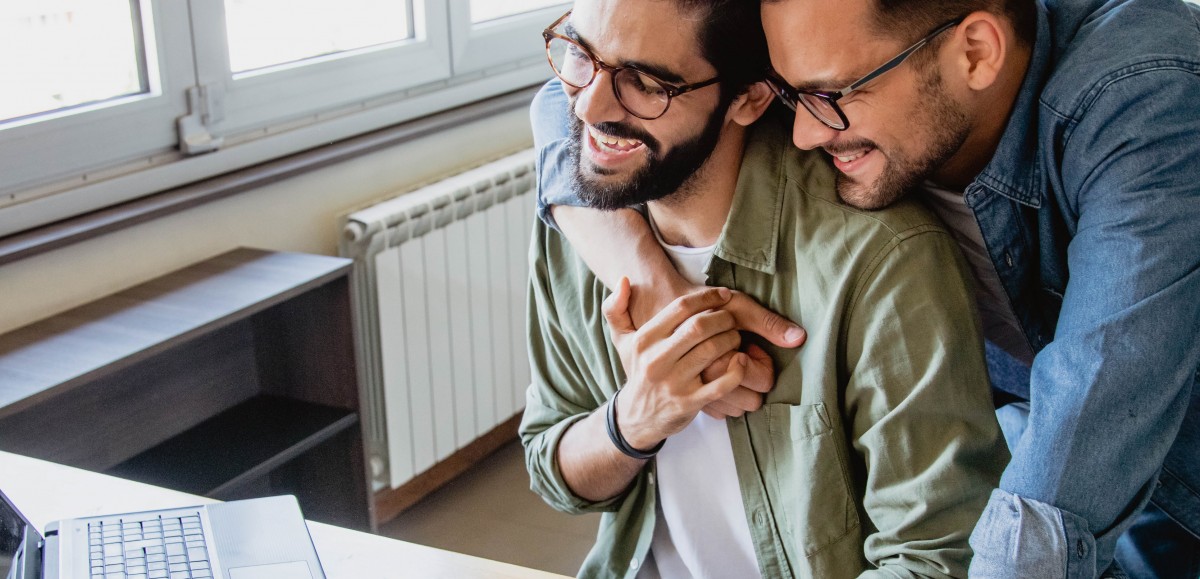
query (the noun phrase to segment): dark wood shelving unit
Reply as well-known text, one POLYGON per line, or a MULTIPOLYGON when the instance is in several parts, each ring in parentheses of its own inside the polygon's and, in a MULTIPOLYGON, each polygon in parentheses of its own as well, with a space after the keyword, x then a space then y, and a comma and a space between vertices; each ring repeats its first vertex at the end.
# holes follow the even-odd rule
POLYGON ((257 396, 236 406, 109 469, 108 474, 201 495, 220 497, 262 477, 320 444, 357 425, 357 416, 349 411, 290 399, 268 396, 257 396))
POLYGON ((365 471, 349 299, 349 259, 241 248, 0 336, 0 449, 224 500, 287 493, 296 495, 307 518, 360 529, 375 527, 365 471))

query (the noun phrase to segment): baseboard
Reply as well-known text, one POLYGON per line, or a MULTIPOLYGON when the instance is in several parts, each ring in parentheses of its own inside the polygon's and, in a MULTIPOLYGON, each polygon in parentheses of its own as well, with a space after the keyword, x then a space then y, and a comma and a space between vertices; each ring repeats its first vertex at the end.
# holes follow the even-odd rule
POLYGON ((505 445, 516 440, 518 435, 518 427, 523 414, 519 413, 479 438, 398 488, 381 490, 374 495, 376 525, 382 525, 394 519, 407 509, 460 475, 477 463, 505 445))

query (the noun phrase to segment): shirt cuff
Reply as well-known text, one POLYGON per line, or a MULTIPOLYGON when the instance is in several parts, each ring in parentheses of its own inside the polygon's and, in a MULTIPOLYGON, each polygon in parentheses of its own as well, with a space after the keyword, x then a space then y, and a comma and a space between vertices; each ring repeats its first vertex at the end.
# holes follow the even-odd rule
POLYGON ((1036 500, 1030 499, 999 489, 994 489, 987 505, 970 538, 970 542, 974 555, 969 572, 969 577, 986 579, 1044 577, 1062 577, 1068 579, 1091 579, 1097 577, 1096 540, 1090 531, 1086 520, 1074 514, 1036 500))

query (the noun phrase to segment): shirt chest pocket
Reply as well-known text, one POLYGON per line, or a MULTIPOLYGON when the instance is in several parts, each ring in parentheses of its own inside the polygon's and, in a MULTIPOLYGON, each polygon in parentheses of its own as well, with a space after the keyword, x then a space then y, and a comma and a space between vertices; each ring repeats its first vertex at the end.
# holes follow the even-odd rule
POLYGON ((781 505, 782 531, 791 544, 802 547, 805 558, 812 555, 858 528, 858 517, 845 462, 844 437, 834 430, 825 405, 819 403, 801 405, 779 404, 764 404, 768 423, 771 469, 776 482, 777 504, 781 505))

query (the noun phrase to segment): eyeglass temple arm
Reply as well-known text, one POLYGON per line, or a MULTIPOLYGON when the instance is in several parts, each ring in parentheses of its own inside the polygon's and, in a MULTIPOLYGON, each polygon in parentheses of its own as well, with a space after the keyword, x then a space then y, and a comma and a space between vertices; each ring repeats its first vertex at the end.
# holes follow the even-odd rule
POLYGON ((844 95, 857 89, 870 82, 879 76, 889 71, 897 66, 918 50, 927 44, 934 38, 943 32, 961 23, 963 19, 959 18, 941 26, 871 73, 848 86, 836 92, 835 94, 844 95))

